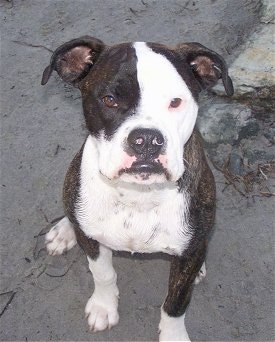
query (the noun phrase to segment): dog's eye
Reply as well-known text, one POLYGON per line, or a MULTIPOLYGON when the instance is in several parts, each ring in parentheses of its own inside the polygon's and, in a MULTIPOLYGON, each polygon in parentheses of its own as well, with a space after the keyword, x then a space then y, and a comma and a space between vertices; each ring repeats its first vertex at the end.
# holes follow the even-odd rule
POLYGON ((178 108, 182 102, 182 99, 180 98, 173 98, 170 103, 169 108, 178 108))
POLYGON ((108 96, 104 96, 102 99, 102 102, 108 107, 112 108, 114 107, 118 107, 118 106, 117 102, 116 102, 114 97, 111 95, 106 95, 108 96))

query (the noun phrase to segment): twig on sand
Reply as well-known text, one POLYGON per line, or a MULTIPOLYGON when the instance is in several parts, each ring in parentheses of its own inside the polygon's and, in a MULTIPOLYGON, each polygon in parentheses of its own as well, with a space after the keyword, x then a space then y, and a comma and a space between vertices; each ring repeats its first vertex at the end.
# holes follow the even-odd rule
POLYGON ((52 53, 53 53, 53 50, 50 49, 42 45, 38 45, 25 42, 21 41, 13 40, 12 42, 17 44, 30 47, 37 48, 42 48, 52 53))
POLYGON ((0 295, 3 295, 10 294, 10 296, 8 300, 3 309, 2 309, 0 313, 0 318, 8 308, 11 303, 13 299, 16 294, 17 293, 13 291, 9 291, 7 292, 0 293, 0 295))

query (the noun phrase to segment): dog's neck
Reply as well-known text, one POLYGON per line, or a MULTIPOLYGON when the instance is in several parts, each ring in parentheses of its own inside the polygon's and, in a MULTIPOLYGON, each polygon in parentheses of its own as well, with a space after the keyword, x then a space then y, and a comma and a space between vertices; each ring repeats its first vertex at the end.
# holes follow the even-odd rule
POLYGON ((140 211, 149 210, 160 205, 163 201, 167 200, 167 195, 170 193, 178 193, 178 187, 177 183, 171 182, 164 183, 158 184, 156 183, 148 185, 132 183, 125 182, 118 180, 110 180, 100 174, 100 179, 113 190, 112 193, 122 205, 131 206, 140 211))

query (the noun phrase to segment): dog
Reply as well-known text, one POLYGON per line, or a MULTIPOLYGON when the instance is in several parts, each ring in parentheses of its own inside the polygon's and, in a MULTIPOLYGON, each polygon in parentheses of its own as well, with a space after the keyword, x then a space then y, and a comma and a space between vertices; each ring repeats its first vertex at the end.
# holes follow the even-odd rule
POLYGON ((80 89, 88 137, 68 169, 63 188, 63 201, 66 216, 52 228, 46 236, 47 251, 52 255, 61 254, 78 243, 87 255, 89 268, 93 275, 95 287, 93 294, 87 303, 85 310, 90 330, 96 332, 115 326, 119 322, 117 276, 112 264, 112 250, 145 253, 163 252, 171 255, 171 265, 167 298, 162 305, 159 332, 159 341, 190 341, 184 322, 186 309, 190 301, 193 286, 205 276, 205 257, 215 215, 215 182, 204 153, 200 136, 195 126, 198 109, 198 98, 201 91, 213 87, 221 78, 227 95, 231 96, 234 91, 225 61, 220 55, 198 43, 184 43, 171 47, 156 43, 136 42, 107 46, 100 40, 87 35, 67 42, 54 51, 49 66, 44 70, 41 84, 45 86, 54 70, 66 82, 80 89))

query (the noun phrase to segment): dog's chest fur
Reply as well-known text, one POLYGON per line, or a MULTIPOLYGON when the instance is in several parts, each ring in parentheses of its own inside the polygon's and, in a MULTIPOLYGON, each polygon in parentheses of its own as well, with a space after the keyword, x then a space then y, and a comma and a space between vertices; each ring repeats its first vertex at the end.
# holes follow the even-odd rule
POLYGON ((86 235, 115 250, 123 250, 133 252, 164 252, 170 254, 181 254, 190 240, 191 236, 188 224, 188 194, 180 192, 174 183, 171 187, 165 185, 140 185, 139 187, 128 184, 109 182, 98 174, 97 151, 93 138, 89 137, 86 142, 83 151, 80 174, 80 182, 79 197, 76 207, 77 220, 86 235))

